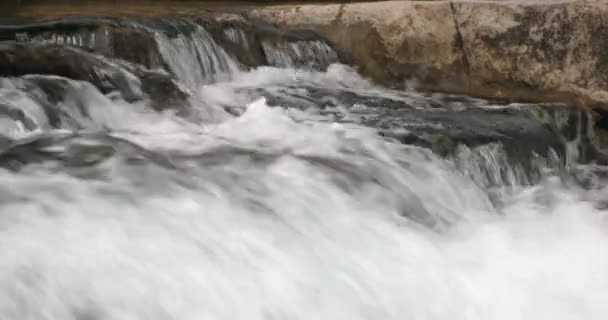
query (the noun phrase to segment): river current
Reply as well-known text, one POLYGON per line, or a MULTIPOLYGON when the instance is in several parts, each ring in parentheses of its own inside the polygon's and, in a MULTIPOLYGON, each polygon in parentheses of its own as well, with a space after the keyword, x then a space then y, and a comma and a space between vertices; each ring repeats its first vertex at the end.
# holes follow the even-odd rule
POLYGON ((30 75, 0 78, 0 94, 2 143, 0 193, 0 319, 148 320, 157 319, 333 319, 507 320, 518 319, 606 319, 608 315, 608 222, 605 209, 606 190, 602 166, 582 157, 579 146, 587 127, 582 125, 584 114, 575 115, 582 127, 566 138, 559 133, 565 120, 549 106, 531 115, 535 106, 520 104, 505 105, 474 98, 391 90, 371 84, 349 66, 329 61, 327 69, 317 70, 296 64, 294 57, 332 53, 320 43, 292 45, 288 51, 270 54, 278 65, 243 68, 203 33, 194 36, 200 43, 157 35, 160 50, 177 79, 191 94, 187 112, 152 108, 147 100, 128 102, 116 93, 101 93, 93 84, 52 75, 30 75), (520 131, 544 137, 540 147, 519 136, 520 131), (436 136, 457 137, 447 146, 436 144, 436 136), (501 125, 516 126, 514 136, 506 138, 510 131, 498 130, 501 125), (532 119, 547 120, 538 130, 532 119))

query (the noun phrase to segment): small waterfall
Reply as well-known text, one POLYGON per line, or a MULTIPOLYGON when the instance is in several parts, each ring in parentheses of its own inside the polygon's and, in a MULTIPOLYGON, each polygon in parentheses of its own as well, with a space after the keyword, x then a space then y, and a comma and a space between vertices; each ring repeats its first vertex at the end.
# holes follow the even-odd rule
POLYGON ((306 40, 286 41, 275 42, 263 41, 261 45, 266 57, 267 64, 278 67, 305 67, 321 69, 327 68, 330 64, 338 62, 338 58, 336 53, 325 41, 319 40, 306 40))
POLYGON ((242 29, 233 27, 229 27, 224 30, 224 35, 232 44, 237 45, 242 45, 246 51, 249 49, 249 42, 247 41, 247 37, 245 33, 242 29))
POLYGON ((574 167, 565 167, 564 162, 554 150, 550 150, 549 154, 546 158, 534 153, 529 155, 529 159, 523 161, 514 161, 511 154, 505 150, 504 144, 499 143, 492 143, 471 148, 465 145, 459 145, 454 154, 448 158, 454 168, 473 181, 476 185, 485 190, 495 206, 500 207, 504 205, 503 200, 523 188, 539 184, 545 178, 565 175, 568 179, 571 173, 564 170, 572 171, 574 167))
POLYGON ((580 111, 575 113, 572 112, 571 109, 562 105, 549 105, 543 108, 535 107, 531 108, 524 106, 519 107, 529 112, 540 121, 555 128, 561 135, 562 140, 565 146, 564 160, 569 164, 573 164, 588 161, 585 150, 585 144, 589 141, 583 141, 584 136, 587 136, 588 132, 587 123, 591 123, 590 117, 589 113, 580 111))
POLYGON ((187 86, 192 89, 199 87, 201 85, 219 81, 229 80, 231 74, 239 70, 237 63, 231 58, 226 53, 201 26, 196 25, 191 33, 179 33, 172 37, 161 32, 155 33, 160 53, 172 73, 187 86))
POLYGON ((23 77, 13 78, 0 78, 0 118, 4 119, 3 124, 12 122, 12 125, 3 128, 20 128, 7 136, 20 136, 26 133, 36 131, 46 131, 56 129, 75 131, 84 130, 101 131, 128 125, 129 120, 124 109, 141 110, 149 110, 147 106, 130 105, 119 96, 105 95, 89 82, 77 81, 62 77, 50 75, 28 75, 23 77))
POLYGON ((0 135, 7 137, 18 137, 23 135, 28 132, 39 130, 50 129, 44 109, 31 97, 27 93, 20 90, 16 87, 13 79, 4 79, 0 78, 0 135))
POLYGON ((150 69, 161 69, 163 65, 153 36, 146 27, 133 23, 123 26, 105 21, 99 21, 98 24, 91 26, 86 25, 82 26, 75 25, 68 28, 62 28, 58 30, 37 30, 35 29, 31 31, 30 42, 41 44, 51 45, 70 46, 80 48, 86 51, 97 53, 111 59, 119 59, 128 61, 132 63, 139 64, 150 69))
POLYGON ((494 143, 472 148, 463 145, 458 146, 453 159, 456 166, 459 171, 468 176, 480 186, 485 187, 527 185, 531 184, 533 178, 521 164, 510 161, 507 153, 502 145, 497 143, 494 143))
POLYGON ((107 24, 106 20, 93 27, 87 26, 79 29, 77 26, 59 31, 48 30, 33 32, 31 42, 46 45, 72 46, 94 52, 113 59, 119 59, 142 65, 152 69, 164 68, 191 90, 203 84, 230 79, 230 75, 239 70, 238 63, 228 56, 223 48, 219 46, 204 28, 191 21, 183 19, 175 20, 151 19, 153 20, 133 21, 115 24, 107 24))
MULTIPOLYGON (((41 38, 40 43, 47 44, 66 45, 79 47, 88 49, 92 50, 101 46, 107 45, 108 41, 108 34, 106 29, 105 35, 106 35, 105 42, 103 37, 101 41, 95 32, 87 33, 84 34, 80 33, 76 34, 56 33, 52 33, 48 39, 41 38)), ((32 39, 35 41, 37 39, 32 39)))

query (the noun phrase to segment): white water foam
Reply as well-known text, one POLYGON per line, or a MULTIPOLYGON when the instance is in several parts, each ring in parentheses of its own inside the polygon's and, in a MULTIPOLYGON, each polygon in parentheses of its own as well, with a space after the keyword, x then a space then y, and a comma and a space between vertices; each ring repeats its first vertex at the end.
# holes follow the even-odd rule
MULTIPOLYGON (((538 186, 523 188, 504 200, 503 208, 493 209, 484 191, 425 149, 386 142, 374 130, 352 124, 332 124, 305 117, 306 112, 270 107, 261 99, 247 105, 243 114, 220 123, 195 125, 167 114, 158 114, 116 103, 104 117, 94 118, 115 134, 152 150, 185 152, 194 156, 180 172, 153 166, 129 166, 118 160, 104 162, 105 179, 83 180, 35 166, 24 173, 0 172, 0 251, 0 319, 333 319, 481 319, 606 319, 608 312, 608 229, 604 214, 582 198, 579 190, 567 189, 551 179, 538 186), (218 155, 221 147, 242 151, 227 154, 211 165, 201 165, 194 154, 218 155), (419 223, 421 215, 435 222, 436 230, 419 223)), ((215 106, 219 94, 205 103, 215 106)), ((247 101, 248 96, 223 98, 247 101)), ((104 105, 113 103, 100 98, 104 105)))

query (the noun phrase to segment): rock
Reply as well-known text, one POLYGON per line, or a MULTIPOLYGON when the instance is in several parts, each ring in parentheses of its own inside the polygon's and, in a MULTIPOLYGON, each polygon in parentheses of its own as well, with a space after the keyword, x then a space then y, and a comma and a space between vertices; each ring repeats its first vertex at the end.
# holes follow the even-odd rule
POLYGON ((42 162, 55 163, 63 168, 89 168, 85 171, 80 170, 73 173, 86 178, 96 178, 95 166, 109 159, 116 154, 121 154, 127 162, 136 162, 145 159, 155 165, 167 168, 176 168, 169 159, 162 155, 145 149, 131 142, 102 133, 72 133, 53 131, 40 133, 16 140, 0 136, 0 167, 14 171, 18 171, 29 165, 42 162))
POLYGON ((21 76, 31 74, 54 75, 65 77, 70 79, 90 82, 103 93, 119 91, 124 99, 131 102, 140 100, 147 96, 151 98, 153 106, 158 109, 173 107, 182 108, 187 104, 188 92, 183 89, 167 74, 150 70, 119 60, 112 62, 100 56, 71 47, 31 43, 26 45, 11 43, 0 44, 0 76, 21 76))
POLYGON ((202 12, 193 17, 166 17, 146 16, 124 19, 119 18, 67 17, 56 20, 19 25, 10 25, 0 26, 0 39, 25 43, 49 44, 74 47, 101 55, 111 60, 121 59, 153 70, 165 70, 191 88, 224 73, 230 69, 230 64, 221 52, 225 51, 243 66, 251 68, 263 65, 270 65, 282 67, 311 67, 315 69, 325 69, 328 65, 337 61, 337 55, 325 41, 312 32, 289 31, 281 30, 265 22, 248 20, 242 14, 214 12, 202 12), (201 64, 199 73, 188 74, 197 63, 201 64), (176 65, 176 61, 192 64, 185 69, 176 65), (210 40, 218 43, 222 48, 209 44, 210 40), (208 32, 213 40, 205 38, 208 32), (176 57, 178 52, 184 56, 176 57), (209 54, 215 57, 204 57, 209 54))
POLYGON ((253 17, 275 23, 281 27, 291 29, 310 29, 325 37, 338 51, 342 59, 359 67, 360 71, 383 85, 394 87, 404 87, 410 85, 409 80, 417 80, 419 89, 435 91, 460 92, 466 85, 466 67, 463 54, 458 43, 458 35, 455 23, 451 16, 451 7, 449 2, 441 1, 433 2, 384 1, 383 2, 324 5, 279 6, 253 10, 250 14, 253 17))
POLYGON ((68 45, 99 53, 109 58, 118 58, 145 66, 150 69, 163 67, 163 65, 153 33, 149 32, 144 24, 139 24, 131 22, 123 22, 119 20, 99 18, 78 18, 73 17, 50 21, 30 24, 0 26, 0 40, 15 40, 19 43, 21 38, 25 38, 32 42, 47 44, 68 45))
POLYGON ((115 90, 120 91, 124 98, 129 101, 142 100, 143 94, 139 88, 139 80, 135 76, 113 64, 108 62, 101 58, 74 48, 33 44, 24 45, 7 43, 0 46, 0 76, 20 76, 30 74, 43 74, 63 76, 71 79, 91 82, 104 93, 115 90))
POLYGON ((287 29, 310 29, 327 38, 343 58, 359 67, 361 72, 381 84, 399 87, 414 87, 420 90, 462 94, 515 101, 573 102, 586 107, 608 108, 608 42, 604 39, 608 31, 608 4, 600 1, 579 1, 575 0, 553 1, 530 0, 526 1, 385 1, 364 3, 281 5, 258 8, 249 13, 250 17, 267 21, 287 29))

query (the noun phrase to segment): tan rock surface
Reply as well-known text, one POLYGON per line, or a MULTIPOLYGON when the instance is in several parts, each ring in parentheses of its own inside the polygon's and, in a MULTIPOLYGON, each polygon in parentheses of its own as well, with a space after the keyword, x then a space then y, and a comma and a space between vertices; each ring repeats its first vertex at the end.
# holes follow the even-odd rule
POLYGON ((605 6, 599 3, 576 1, 556 2, 481 3, 471 2, 459 2, 454 4, 455 14, 463 40, 465 53, 469 61, 472 89, 486 96, 525 98, 536 100, 573 100, 582 99, 591 102, 608 102, 608 11, 605 6))
POLYGON ((383 84, 402 87, 411 84, 422 90, 449 92, 503 99, 533 101, 573 101, 591 105, 608 104, 608 4, 603 1, 579 1, 575 0, 555 1, 484 1, 390 1, 326 5, 320 4, 272 6, 253 10, 250 15, 289 28, 314 30, 327 38, 337 49, 366 75, 383 84))

